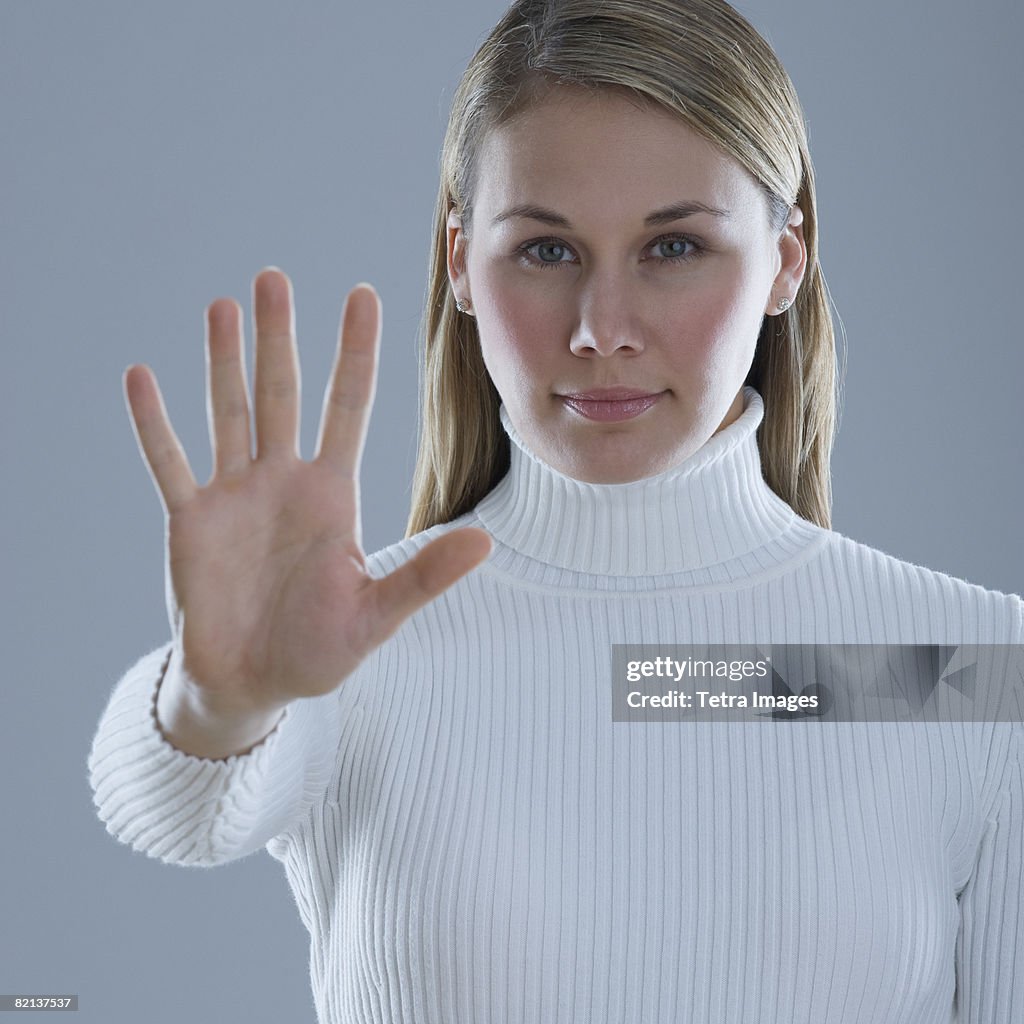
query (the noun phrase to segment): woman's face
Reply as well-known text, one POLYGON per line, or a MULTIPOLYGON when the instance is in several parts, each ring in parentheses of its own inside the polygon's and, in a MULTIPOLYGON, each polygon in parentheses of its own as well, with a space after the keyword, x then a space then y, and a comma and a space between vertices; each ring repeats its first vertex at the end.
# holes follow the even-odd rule
POLYGON ((487 137, 480 153, 473 217, 468 240, 455 213, 448 220, 448 269, 455 295, 469 304, 476 321, 484 361, 516 430, 533 452, 564 475, 594 483, 625 483, 667 470, 688 457, 742 412, 742 386, 751 365, 763 316, 779 313, 778 298, 794 299, 807 259, 797 206, 781 237, 771 235, 766 197, 748 172, 668 112, 640 109, 633 101, 609 89, 593 94, 567 86, 487 137), (720 212, 677 210, 653 215, 671 206, 696 203, 720 212))

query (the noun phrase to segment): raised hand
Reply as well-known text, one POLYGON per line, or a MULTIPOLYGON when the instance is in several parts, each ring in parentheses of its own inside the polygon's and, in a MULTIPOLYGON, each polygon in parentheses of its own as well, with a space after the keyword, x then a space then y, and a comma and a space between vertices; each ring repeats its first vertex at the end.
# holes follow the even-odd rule
POLYGON ((256 338, 254 376, 256 449, 253 457, 240 306, 231 299, 217 299, 207 309, 208 414, 215 469, 207 485, 199 487, 170 423, 152 370, 135 364, 125 371, 124 386, 137 440, 163 502, 167 518, 167 599, 176 652, 191 683, 218 713, 261 714, 277 710, 296 698, 322 695, 337 688, 367 654, 393 634, 407 618, 484 560, 492 549, 488 533, 475 527, 458 529, 436 539, 389 576, 378 580, 369 576, 362 548, 358 477, 374 393, 381 328, 381 302, 371 285, 359 284, 346 296, 337 354, 324 399, 317 450, 311 462, 301 460, 299 448, 299 370, 290 282, 273 267, 258 274, 253 285, 256 338))

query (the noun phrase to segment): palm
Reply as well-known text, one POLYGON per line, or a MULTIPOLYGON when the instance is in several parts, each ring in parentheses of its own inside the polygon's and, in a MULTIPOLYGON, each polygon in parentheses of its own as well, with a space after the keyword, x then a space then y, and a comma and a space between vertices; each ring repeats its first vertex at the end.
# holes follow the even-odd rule
POLYGON ((351 628, 362 620, 360 605, 367 578, 354 532, 355 506, 353 490, 320 467, 296 461, 294 465, 281 464, 255 467, 246 480, 231 488, 213 484, 169 518, 169 551, 176 606, 187 610, 180 625, 191 676, 203 681, 236 680, 257 699, 269 703, 287 696, 311 696, 333 688, 354 666, 363 644, 351 628))
POLYGON ((491 545, 482 530, 456 530, 429 544, 418 556, 382 581, 368 575, 361 545, 358 472, 374 389, 380 322, 377 295, 366 286, 352 290, 346 303, 338 355, 326 396, 317 455, 308 463, 298 455, 298 370, 288 281, 279 271, 264 271, 255 282, 256 335, 255 400, 257 455, 252 457, 238 306, 220 299, 209 307, 209 407, 216 468, 206 487, 197 487, 147 370, 129 369, 125 384, 139 442, 168 512, 168 613, 189 674, 203 688, 240 708, 267 709, 334 690, 369 652, 397 629, 403 620, 484 559, 491 545))

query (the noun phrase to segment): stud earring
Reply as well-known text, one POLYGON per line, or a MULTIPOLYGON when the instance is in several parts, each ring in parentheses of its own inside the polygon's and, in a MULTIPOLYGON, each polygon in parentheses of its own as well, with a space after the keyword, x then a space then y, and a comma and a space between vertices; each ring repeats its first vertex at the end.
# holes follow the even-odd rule
POLYGON ((457 299, 456 303, 456 307, 460 312, 465 313, 469 313, 470 311, 468 303, 465 305, 461 299, 457 299))
POLYGON ((787 297, 783 297, 778 300, 777 304, 779 308, 780 313, 785 311, 789 308, 791 304, 791 300, 787 297))

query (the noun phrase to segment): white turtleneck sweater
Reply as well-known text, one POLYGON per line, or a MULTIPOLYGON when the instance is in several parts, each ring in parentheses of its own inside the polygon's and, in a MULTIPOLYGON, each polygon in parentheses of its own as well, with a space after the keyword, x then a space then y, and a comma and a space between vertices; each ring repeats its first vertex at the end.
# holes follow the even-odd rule
POLYGON ((762 478, 755 432, 764 412, 761 396, 747 387, 743 414, 677 468, 633 484, 593 485, 566 478, 533 456, 501 413, 512 443, 510 472, 473 512, 372 555, 371 573, 384 576, 444 529, 479 524, 496 539, 490 560, 411 618, 332 695, 292 703, 274 733, 248 754, 216 762, 187 755, 167 743, 155 724, 155 698, 170 644, 143 656, 115 685, 88 761, 98 813, 114 837, 155 858, 181 865, 220 865, 264 848, 282 862, 310 937, 312 986, 322 1024, 946 1024, 1009 1024, 1024 1021, 1024 725, 1008 723, 612 722, 611 644, 770 643, 1024 644, 1024 602, 902 561, 800 519, 762 478))

